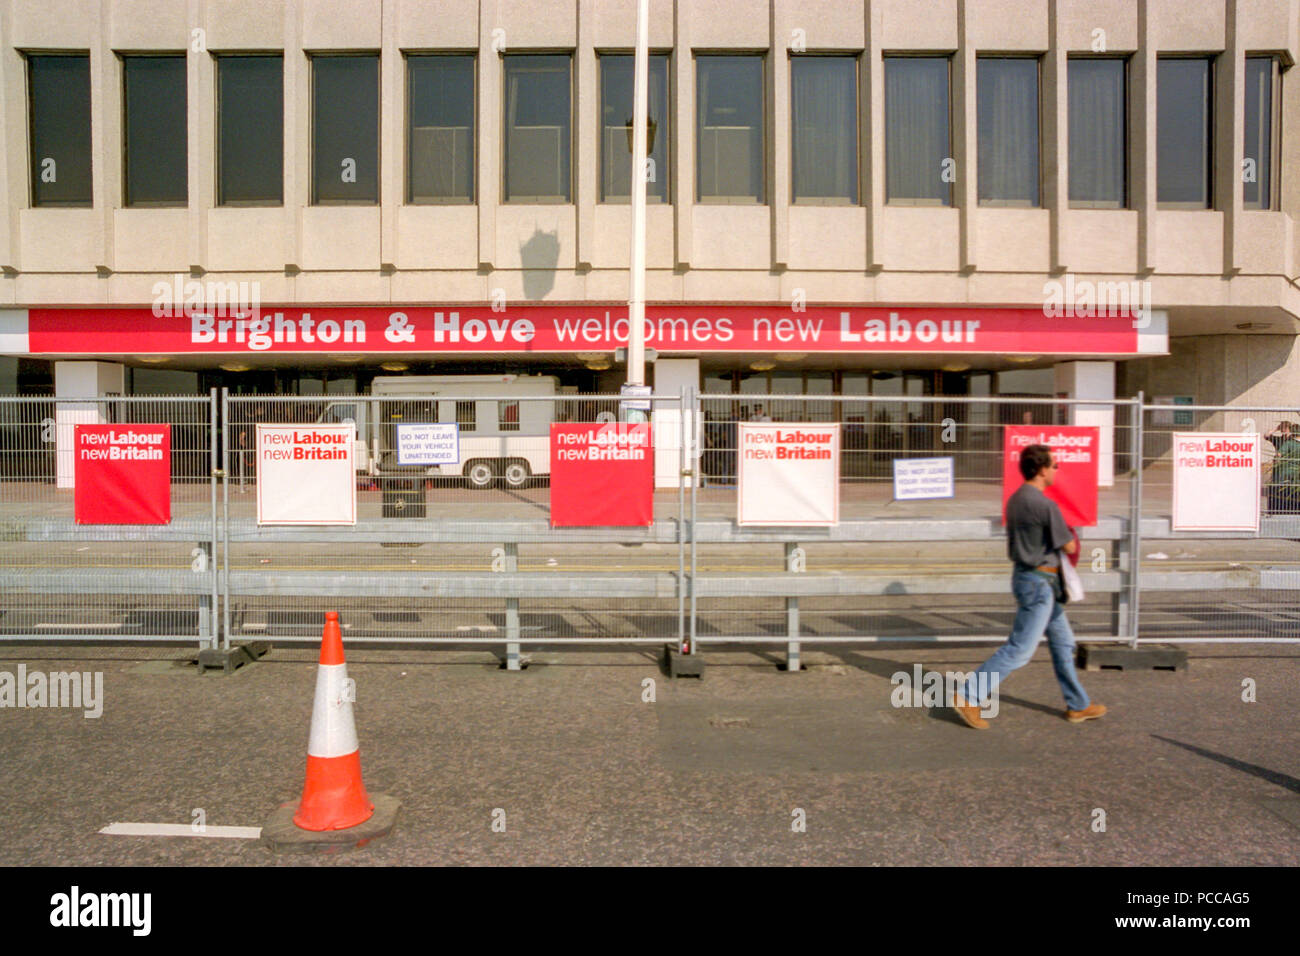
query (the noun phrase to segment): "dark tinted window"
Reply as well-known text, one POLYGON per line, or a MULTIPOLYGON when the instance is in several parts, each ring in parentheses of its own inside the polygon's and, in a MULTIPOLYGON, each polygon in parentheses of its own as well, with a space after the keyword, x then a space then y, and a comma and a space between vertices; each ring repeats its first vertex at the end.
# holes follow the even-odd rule
POLYGON ((123 58, 124 98, 125 205, 185 205, 188 200, 186 66, 185 56, 129 56, 123 58))
POLYGON ((763 89, 764 64, 761 56, 698 56, 697 61, 697 186, 699 201, 765 203, 765 111, 763 89))
POLYGON ((791 103, 792 125, 793 200, 858 202, 858 139, 857 58, 849 56, 798 56, 791 59, 792 98, 791 103))
POLYGON ((571 56, 564 55, 514 55, 505 57, 505 156, 504 201, 512 202, 569 203, 571 195, 570 155, 571 129, 571 56))
POLYGON ((421 55, 408 57, 408 170, 407 201, 414 203, 472 203, 474 196, 474 112, 475 108, 474 57, 462 55, 421 55))
POLYGON ((1272 170, 1275 60, 1271 57, 1249 57, 1245 64, 1245 86, 1243 202, 1249 208, 1267 209, 1272 207, 1272 170))
POLYGON ((1211 204, 1211 177, 1212 69, 1210 60, 1202 58, 1163 58, 1158 61, 1157 88, 1158 111, 1157 124, 1157 198, 1159 202, 1194 208, 1208 208, 1211 204))
POLYGON ((281 56, 224 56, 217 59, 218 105, 218 203, 281 203, 283 195, 283 61, 281 56))
MULTIPOLYGON (((630 197, 631 169, 630 124, 633 114, 633 83, 634 57, 627 55, 607 55, 600 58, 601 93, 600 145, 601 177, 601 201, 628 201, 630 197)), ((667 202, 670 171, 668 153, 670 117, 668 107, 668 56, 650 54, 648 66, 648 135, 653 137, 649 154, 652 165, 646 191, 648 201, 667 202)))
POLYGON ((885 57, 886 163, 886 201, 916 204, 951 205, 951 186, 956 174, 950 140, 949 61, 948 57, 885 57))
POLYGON ((1126 63, 1121 59, 1073 58, 1068 61, 1069 137, 1069 198, 1072 203, 1096 207, 1121 208, 1127 203, 1126 92, 1126 63))
POLYGON ((379 202, 378 156, 379 116, 379 56, 316 56, 312 58, 312 132, 313 158, 312 203, 351 203, 374 204, 379 202))
POLYGON ((980 57, 977 62, 978 198, 982 202, 1004 205, 1039 206, 1039 142, 1038 59, 980 57))
POLYGON ((92 174, 89 63, 88 55, 32 55, 27 59, 30 103, 29 122, 31 192, 33 205, 88 206, 92 204, 92 174))

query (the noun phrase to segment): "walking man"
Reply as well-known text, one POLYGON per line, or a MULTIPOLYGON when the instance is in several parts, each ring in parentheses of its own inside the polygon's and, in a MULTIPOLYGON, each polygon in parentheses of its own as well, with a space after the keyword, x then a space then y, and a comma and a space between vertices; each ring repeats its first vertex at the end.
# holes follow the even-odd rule
POLYGON ((1073 555, 1078 546, 1056 503, 1043 493, 1055 480, 1057 465, 1047 445, 1030 445, 1021 452, 1019 467, 1025 482, 1006 502, 1006 523, 1009 558, 1013 561, 1012 589, 1018 608, 1009 639, 968 679, 964 692, 954 693, 954 709, 964 722, 976 729, 988 729, 988 721, 979 715, 986 702, 977 689, 982 682, 988 695, 994 694, 1002 678, 1029 662, 1041 637, 1046 633, 1056 677, 1067 703, 1066 719, 1074 724, 1105 715, 1106 706, 1091 702, 1079 680, 1074 663, 1075 642, 1063 605, 1064 589, 1060 574, 1058 549, 1073 555))

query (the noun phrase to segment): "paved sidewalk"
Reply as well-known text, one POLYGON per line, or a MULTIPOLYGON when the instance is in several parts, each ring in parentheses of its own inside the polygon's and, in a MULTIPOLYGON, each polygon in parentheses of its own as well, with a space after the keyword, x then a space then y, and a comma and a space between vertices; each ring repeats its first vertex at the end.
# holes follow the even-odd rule
POLYGON ((1076 726, 1065 723, 1046 650, 1006 683, 992 731, 979 733, 955 722, 949 712, 891 707, 891 674, 913 668, 971 671, 988 647, 813 653, 808 673, 780 674, 769 659, 747 652, 711 652, 705 680, 671 683, 648 652, 543 654, 524 674, 499 672, 482 653, 353 650, 350 656, 366 785, 403 801, 396 833, 364 849, 327 856, 275 856, 254 841, 107 836, 95 832, 112 821, 188 823, 201 807, 209 825, 261 825, 279 803, 297 799, 302 782, 316 664, 311 652, 283 650, 229 677, 199 676, 181 662, 193 652, 143 649, 1 647, 0 671, 103 671, 104 716, 91 720, 72 710, 0 709, 0 864, 801 864, 1298 865, 1300 855, 1300 647, 1196 647, 1189 673, 1108 671, 1083 675, 1089 691, 1112 710, 1103 720, 1076 726), (1255 680, 1258 703, 1241 701, 1243 678, 1255 680), (657 702, 642 702, 643 679, 656 679, 657 702), (506 833, 492 832, 495 808, 506 811, 506 833), (806 832, 791 832, 796 808, 806 814, 806 832), (1106 832, 1093 832, 1097 809, 1105 811, 1106 832))

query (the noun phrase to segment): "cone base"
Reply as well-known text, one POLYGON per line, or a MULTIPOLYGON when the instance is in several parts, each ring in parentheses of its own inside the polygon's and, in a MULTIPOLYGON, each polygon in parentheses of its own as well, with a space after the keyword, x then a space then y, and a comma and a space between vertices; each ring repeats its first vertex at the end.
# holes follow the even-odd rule
POLYGON ((367 795, 362 781, 359 750, 345 756, 325 758, 308 755, 306 778, 303 795, 292 821, 296 826, 311 831, 341 830, 356 826, 368 820, 374 812, 374 804, 367 795))
POLYGON ((369 819, 357 826, 344 830, 309 831, 295 825, 292 818, 297 809, 297 802, 285 803, 275 810, 264 823, 260 839, 261 844, 274 853, 303 854, 317 853, 330 854, 362 850, 375 841, 386 837, 395 830, 401 804, 395 797, 372 791, 370 796, 375 805, 374 813, 369 819))

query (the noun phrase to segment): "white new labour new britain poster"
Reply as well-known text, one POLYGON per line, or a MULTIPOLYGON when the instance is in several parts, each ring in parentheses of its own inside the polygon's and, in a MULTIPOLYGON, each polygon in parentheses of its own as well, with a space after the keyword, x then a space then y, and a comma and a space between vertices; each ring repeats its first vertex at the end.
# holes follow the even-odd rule
POLYGON ((1173 512, 1171 526, 1173 531, 1259 531, 1260 505, 1260 436, 1256 433, 1174 432, 1172 436, 1173 448, 1173 512))
POLYGON ((350 525, 356 523, 356 485, 354 456, 355 426, 351 424, 329 425, 274 425, 258 424, 256 428, 258 523, 265 525, 350 525))
POLYGON ((738 510, 738 524, 743 525, 829 526, 839 523, 839 493, 840 425, 833 424, 741 423, 738 427, 738 510))

